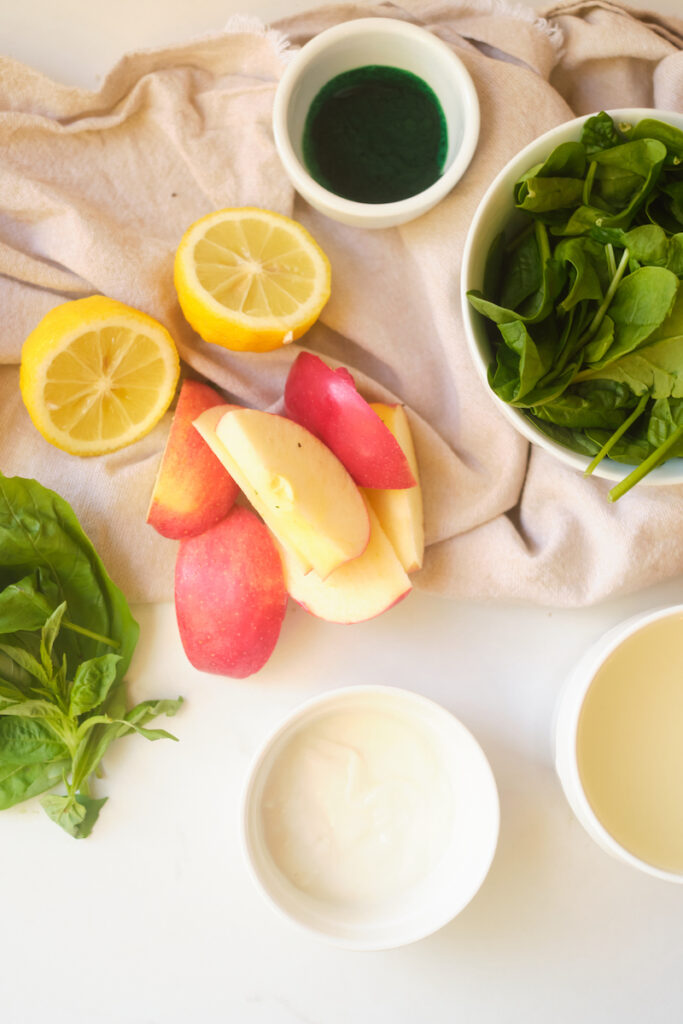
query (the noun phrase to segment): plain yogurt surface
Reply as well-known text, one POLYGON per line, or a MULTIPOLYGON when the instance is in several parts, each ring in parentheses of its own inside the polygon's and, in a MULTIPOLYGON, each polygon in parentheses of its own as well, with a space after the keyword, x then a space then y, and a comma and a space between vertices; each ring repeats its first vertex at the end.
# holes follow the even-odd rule
POLYGON ((363 708, 325 713, 308 722, 288 738, 275 757, 265 783, 261 805, 263 832, 268 851, 278 869, 296 888, 321 901, 346 904, 379 903, 396 897, 426 876, 444 853, 453 830, 453 797, 451 786, 433 739, 420 725, 406 716, 363 708))

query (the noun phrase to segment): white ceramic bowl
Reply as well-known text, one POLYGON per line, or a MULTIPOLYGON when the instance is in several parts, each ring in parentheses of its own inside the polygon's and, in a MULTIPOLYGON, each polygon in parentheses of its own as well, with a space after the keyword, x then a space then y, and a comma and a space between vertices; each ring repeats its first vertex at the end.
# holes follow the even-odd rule
MULTIPOLYGON (((514 226, 516 215, 513 194, 514 185, 524 172, 547 157, 555 147, 564 142, 578 140, 588 115, 571 120, 548 131, 521 150, 497 175, 482 198, 471 224, 464 248, 461 276, 461 303, 468 346, 478 372, 492 399, 504 415, 521 434, 568 465, 582 471, 588 466, 590 459, 563 446, 546 436, 519 410, 502 401, 488 385, 487 371, 493 357, 487 331, 487 321, 472 307, 467 298, 467 292, 474 289, 482 290, 486 258, 493 240, 507 226, 514 226)), ((642 108, 626 108, 607 111, 618 122, 634 122, 646 117, 655 117, 683 129, 683 113, 642 108)), ((637 485, 668 485, 683 483, 683 459, 675 458, 654 469, 637 485)), ((613 481, 621 480, 633 468, 605 457, 596 469, 593 475, 613 481)))
POLYGON ((346 224, 369 228, 383 228, 406 222, 424 213, 445 197, 465 171, 475 150, 479 132, 479 107, 475 88, 465 66, 447 45, 430 32, 404 21, 380 18, 368 18, 349 21, 322 32, 305 44, 285 69, 276 92, 273 115, 274 138, 283 165, 296 190, 314 207, 331 218, 346 224), (439 100, 446 119, 448 147, 443 174, 428 189, 401 201, 379 204, 360 203, 339 197, 316 182, 308 172, 302 156, 302 139, 306 117, 313 99, 327 82, 342 72, 372 64, 396 67, 414 73, 429 85, 439 100))
POLYGON ((578 820, 595 842, 605 851, 617 859, 645 873, 667 881, 683 883, 683 874, 661 869, 635 856, 613 837, 598 818, 589 801, 580 777, 577 755, 577 738, 581 713, 588 691, 599 670, 611 654, 638 631, 663 618, 683 615, 683 604, 636 615, 609 631, 587 650, 567 679, 556 708, 554 730, 555 752, 555 767, 567 799, 578 820))
POLYGON ((377 950, 397 947, 421 939, 446 924, 468 904, 485 879, 495 852, 499 827, 499 805, 495 780, 483 752, 468 730, 448 711, 428 699, 408 691, 384 686, 358 686, 332 691, 308 701, 289 715, 265 742, 255 758, 247 779, 242 812, 242 836, 246 861, 255 883, 272 907, 305 930, 336 945, 359 950, 377 950), (268 846, 263 810, 264 794, 275 761, 300 730, 323 716, 337 712, 367 711, 400 718, 421 737, 443 769, 452 804, 452 815, 441 856, 426 874, 398 895, 378 902, 328 900, 314 897, 295 885, 279 867, 268 846))

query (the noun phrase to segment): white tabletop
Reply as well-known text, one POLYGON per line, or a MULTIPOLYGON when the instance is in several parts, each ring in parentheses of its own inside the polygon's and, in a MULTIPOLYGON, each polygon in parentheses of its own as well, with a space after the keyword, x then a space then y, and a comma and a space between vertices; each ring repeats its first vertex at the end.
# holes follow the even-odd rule
MULTIPOLYGON (((614 624, 636 612, 683 600, 681 579, 586 610, 562 611, 503 604, 471 605, 415 594, 381 618, 351 628, 326 624, 291 607, 276 654, 255 680, 238 682, 200 674, 189 667, 179 644, 172 605, 136 607, 142 635, 130 674, 132 698, 185 695, 188 704, 170 726, 182 742, 149 744, 135 736, 121 741, 107 755, 107 806, 90 840, 76 843, 48 822, 39 806, 25 805, 0 815, 2 894, 1 962, 4 981, 0 1013, 3 1024, 292 1024, 393 1024, 622 1022, 672 1024, 683 1019, 683 889, 639 874, 608 857, 586 836, 568 808, 552 767, 551 721, 562 680, 585 646, 614 624), (452 709, 479 739, 490 761, 499 785, 502 817, 498 851, 485 885, 466 910, 440 933, 402 950, 369 954, 342 951, 318 942, 274 915, 252 886, 242 860, 238 832, 239 802, 247 765, 258 744, 285 712, 316 692, 357 682, 381 682, 416 689, 452 709)), ((0 28, 0 49, 66 81, 93 86, 123 50, 178 40, 219 28, 240 5, 234 0, 123 0, 107 5, 80 0, 27 0, 11 6, 4 0, 0 28)), ((260 0, 248 8, 268 18, 310 5, 299 0, 260 0)), ((639 4, 673 14, 680 0, 639 4)))

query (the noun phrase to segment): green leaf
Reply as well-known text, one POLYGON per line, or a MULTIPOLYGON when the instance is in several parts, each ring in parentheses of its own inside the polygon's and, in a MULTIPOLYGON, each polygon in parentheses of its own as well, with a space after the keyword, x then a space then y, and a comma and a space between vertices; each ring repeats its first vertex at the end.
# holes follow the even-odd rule
MULTIPOLYGON (((79 788, 88 777, 96 771, 109 745, 118 738, 145 725, 150 721, 162 714, 172 717, 177 713, 183 703, 183 698, 179 696, 178 700, 168 699, 149 700, 141 702, 126 713, 124 718, 109 721, 108 716, 94 716, 80 725, 78 732, 80 743, 74 758, 72 781, 75 788, 79 788)), ((164 736, 158 735, 153 738, 175 738, 170 733, 164 736)))
POLYGON ((586 238, 568 238, 562 240, 555 249, 554 258, 571 267, 570 284, 567 294, 557 307, 559 311, 567 312, 578 303, 584 301, 601 301, 603 297, 603 289, 596 263, 599 258, 600 248, 586 238))
POLYGON ((92 829, 107 798, 95 799, 79 793, 74 796, 68 795, 61 796, 52 794, 44 797, 41 801, 42 806, 50 818, 70 835, 75 838, 85 838, 91 833, 92 829))
POLYGON ((65 759, 68 753, 65 746, 43 720, 31 717, 7 716, 2 715, 0 719, 0 763, 26 765, 65 759))
POLYGON ((665 146, 669 154, 683 160, 683 130, 654 118, 642 118, 633 128, 629 137, 633 139, 655 139, 665 146))
POLYGON ((13 633, 20 630, 32 630, 41 628, 53 610, 44 595, 37 588, 37 573, 33 573, 14 583, 10 584, 0 593, 0 634, 13 633))
POLYGON ((44 699, 30 699, 13 702, 6 708, 0 710, 0 715, 10 715, 27 718, 42 719, 51 724, 60 731, 68 721, 64 714, 56 704, 44 699))
POLYGON ((606 380, 599 380, 571 386, 558 398, 531 411, 539 418, 562 426, 580 430, 595 427, 612 431, 618 428, 625 418, 626 414, 636 405, 636 398, 627 386, 606 380))
POLYGON ((103 703, 116 679, 116 667, 121 656, 111 654, 106 654, 84 662, 78 667, 70 693, 69 712, 72 716, 77 717, 98 707, 103 703))
POLYGON ((136 705, 127 712, 125 716, 125 721, 134 724, 143 725, 162 714, 171 717, 175 716, 180 709, 185 700, 181 696, 176 699, 155 699, 143 701, 136 705))
POLYGON ((24 700, 27 695, 22 689, 10 681, 0 678, 0 698, 7 701, 14 701, 19 702, 24 700))
POLYGON ((590 365, 590 369, 599 368, 636 349, 652 336, 668 317, 673 308, 679 283, 675 275, 662 267, 645 266, 624 277, 619 284, 609 307, 609 315, 614 324, 614 341, 598 362, 590 365))
POLYGON ((587 119, 582 128, 581 141, 589 157, 600 150, 607 149, 620 144, 623 140, 612 118, 602 110, 601 112, 587 119))
POLYGON ((26 674, 33 677, 37 680, 45 687, 49 686, 50 678, 45 671, 42 665, 28 652, 22 648, 10 644, 0 643, 0 651, 5 655, 26 674))
POLYGON ((19 764, 0 762, 0 810, 4 810, 50 789, 62 781, 69 768, 70 762, 67 758, 46 763, 19 764))
MULTIPOLYGON (((66 601, 70 622, 87 627, 92 633, 118 641, 121 659, 117 666, 117 679, 123 680, 136 644, 139 630, 124 596, 111 580, 103 564, 67 502, 34 480, 4 477, 0 473, 0 588, 38 571, 41 581, 41 590, 57 604, 66 601)), ((64 628, 59 635, 59 654, 67 654, 69 672, 72 677, 79 663, 104 653, 102 641, 64 628)))
POLYGON ((52 652, 56 638, 59 632, 62 620, 66 607, 66 603, 62 602, 52 613, 41 629, 40 650, 42 664, 47 677, 51 679, 54 671, 54 667, 52 659, 52 652))

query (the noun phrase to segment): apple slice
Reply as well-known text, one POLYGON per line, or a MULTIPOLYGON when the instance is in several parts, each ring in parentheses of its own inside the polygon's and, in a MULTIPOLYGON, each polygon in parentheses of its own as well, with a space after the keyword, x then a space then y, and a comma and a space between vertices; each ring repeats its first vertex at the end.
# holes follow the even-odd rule
POLYGON ((365 494, 381 525, 404 568, 409 573, 422 567, 424 552, 423 502, 417 463, 410 426, 403 406, 380 403, 371 403, 372 408, 395 437, 406 457, 416 482, 415 487, 399 489, 366 489, 365 494))
POLYGON ((256 672, 267 662, 277 642, 285 612, 287 600, 280 557, 267 528, 251 509, 235 506, 227 517, 201 534, 181 541, 176 562, 175 577, 175 607, 180 636, 186 654, 193 667, 203 671, 242 679, 256 672))
POLYGON ((312 614, 328 621, 342 623, 354 623, 369 619, 382 613, 402 599, 411 589, 411 583, 373 511, 368 508, 371 526, 370 540, 363 554, 338 568, 323 580, 314 571, 304 575, 295 559, 281 546, 281 553, 286 587, 290 596, 312 614))
POLYGON ((324 444, 299 424, 276 414, 246 409, 231 409, 222 414, 219 407, 203 413, 195 422, 195 426, 223 463, 279 542, 293 554, 303 572, 312 568, 323 578, 340 565, 362 553, 368 543, 370 528, 366 505, 357 487, 339 460, 324 444))
POLYGON ((285 388, 285 412, 288 417, 304 426, 323 441, 339 458, 359 486, 378 488, 401 488, 414 486, 416 482, 399 444, 377 414, 358 392, 351 374, 344 368, 333 370, 314 354, 304 351, 298 355, 289 372, 285 388))
POLYGON ((176 539, 200 534, 227 515, 238 493, 238 487, 224 467, 202 440, 192 426, 192 421, 206 409, 224 404, 224 400, 214 389, 203 383, 192 380, 184 380, 157 475, 147 515, 147 522, 164 537, 176 539))

